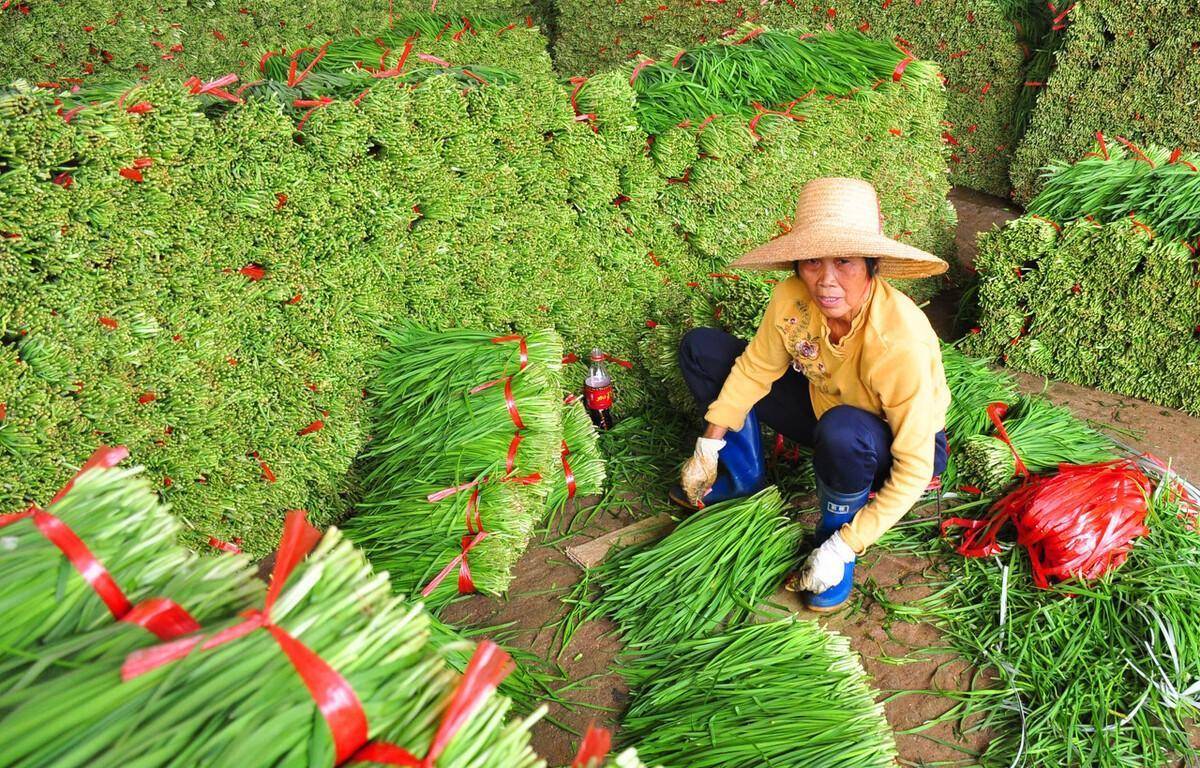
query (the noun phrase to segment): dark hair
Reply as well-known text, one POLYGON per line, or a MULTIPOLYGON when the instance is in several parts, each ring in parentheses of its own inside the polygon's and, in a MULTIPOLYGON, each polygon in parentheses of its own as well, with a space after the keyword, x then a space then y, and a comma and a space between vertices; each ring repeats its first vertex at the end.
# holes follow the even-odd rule
MULTIPOLYGON (((877 274, 879 258, 875 257, 867 257, 865 259, 867 272, 868 276, 873 278, 877 274)), ((801 260, 793 261, 793 272, 798 278, 800 274, 800 266, 801 260)))

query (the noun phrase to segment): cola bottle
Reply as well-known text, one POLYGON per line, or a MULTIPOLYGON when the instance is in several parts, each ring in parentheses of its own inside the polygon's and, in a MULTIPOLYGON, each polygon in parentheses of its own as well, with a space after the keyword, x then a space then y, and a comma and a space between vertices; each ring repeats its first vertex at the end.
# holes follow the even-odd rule
POLYGON ((600 349, 593 349, 590 356, 590 361, 584 385, 585 406, 593 422, 598 429, 606 430, 612 427, 615 422, 612 412, 613 400, 613 383, 604 362, 605 356, 600 349))

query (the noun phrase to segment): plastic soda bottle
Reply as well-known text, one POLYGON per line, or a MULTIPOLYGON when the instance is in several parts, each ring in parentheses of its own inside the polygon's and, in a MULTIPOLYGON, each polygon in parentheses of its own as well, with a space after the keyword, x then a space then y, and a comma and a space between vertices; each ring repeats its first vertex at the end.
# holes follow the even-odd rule
POLYGON ((605 357, 601 350, 597 348, 591 351, 590 362, 585 380, 584 391, 585 406, 593 422, 598 429, 610 429, 615 422, 611 411, 614 398, 613 383, 605 365, 605 357))

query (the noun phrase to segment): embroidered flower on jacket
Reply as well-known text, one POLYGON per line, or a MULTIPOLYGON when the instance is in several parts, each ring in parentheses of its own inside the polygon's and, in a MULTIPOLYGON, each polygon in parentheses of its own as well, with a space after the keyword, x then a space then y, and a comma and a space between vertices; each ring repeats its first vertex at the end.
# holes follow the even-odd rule
POLYGON ((803 339, 796 343, 796 351, 799 356, 808 359, 815 359, 818 354, 818 349, 815 343, 807 339, 803 339))

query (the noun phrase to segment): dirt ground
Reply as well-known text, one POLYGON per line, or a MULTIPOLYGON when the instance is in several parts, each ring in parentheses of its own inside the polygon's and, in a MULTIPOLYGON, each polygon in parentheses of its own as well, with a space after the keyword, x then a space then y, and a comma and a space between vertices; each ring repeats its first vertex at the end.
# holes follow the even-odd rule
MULTIPOLYGON (((575 683, 560 695, 579 704, 570 708, 551 703, 548 718, 535 727, 535 746, 552 766, 569 765, 580 738, 562 727, 581 733, 591 721, 616 729, 629 692, 614 668, 621 645, 610 622, 598 619, 582 626, 567 649, 558 650, 551 625, 568 610, 561 600, 581 578, 581 571, 564 556, 565 547, 622 527, 633 520, 624 513, 603 512, 593 515, 586 525, 566 514, 558 529, 548 533, 544 544, 531 547, 518 565, 515 580, 506 601, 476 596, 447 607, 442 617, 455 624, 481 626, 509 625, 504 642, 531 650, 544 658, 557 658, 566 679, 575 683)), ((939 716, 951 706, 947 698, 920 693, 890 698, 892 691, 963 689, 971 672, 961 660, 927 652, 942 645, 937 631, 929 626, 898 623, 885 630, 881 624, 882 610, 865 599, 859 610, 819 618, 823 624, 848 636, 885 700, 886 715, 895 730, 902 764, 924 766, 964 761, 965 753, 945 743, 976 751, 987 742, 986 732, 964 736, 949 722, 917 734, 900 734, 939 716)), ((1118 437, 1168 460, 1185 477, 1200 478, 1200 419, 1141 401, 1021 374, 1018 381, 1026 391, 1043 391, 1052 401, 1069 407, 1078 415, 1121 430, 1118 437)), ((1020 214, 1004 201, 966 190, 954 190, 951 198, 959 212, 959 259, 968 266, 974 258, 974 234, 1020 214)), ((894 600, 902 601, 921 596, 920 577, 928 563, 922 559, 875 552, 862 561, 858 579, 871 579, 894 600)), ((947 332, 955 297, 942 297, 927 309, 939 332, 947 332)), ((782 592, 775 599, 801 614, 806 613, 792 595, 782 592)), ((640 510, 647 514, 668 510, 665 495, 660 507, 640 510)))

